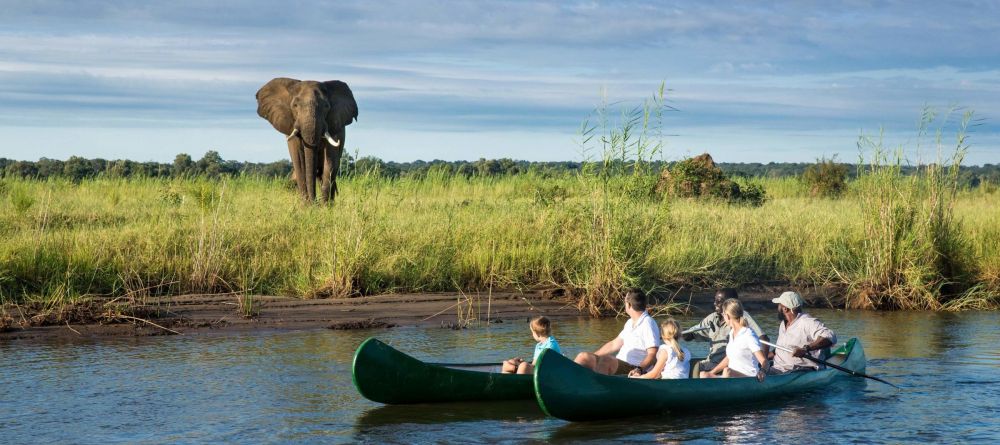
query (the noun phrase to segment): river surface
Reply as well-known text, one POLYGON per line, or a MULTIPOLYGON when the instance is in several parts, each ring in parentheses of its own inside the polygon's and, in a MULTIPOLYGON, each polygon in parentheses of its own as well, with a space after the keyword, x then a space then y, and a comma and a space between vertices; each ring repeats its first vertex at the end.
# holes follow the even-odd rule
MULTIPOLYGON (((526 322, 516 321, 465 330, 434 328, 398 328, 381 330, 270 332, 92 340, 68 342, 14 341, 0 345, 0 443, 118 443, 218 442, 337 443, 587 442, 630 441, 649 442, 816 443, 1000 442, 1000 316, 996 313, 891 313, 814 310, 841 338, 860 337, 869 359, 867 371, 902 386, 900 391, 879 383, 847 377, 826 391, 774 402, 706 411, 576 424, 546 417, 533 402, 386 406, 363 399, 351 384, 350 365, 354 349, 364 339, 373 335, 410 354, 427 360, 477 362, 531 354, 533 345, 526 322)), ((624 320, 555 320, 555 333, 566 355, 595 348, 618 333, 624 320)), ((776 331, 775 315, 758 313, 755 320, 774 338, 776 331)), ((687 343, 695 356, 706 353, 705 343, 687 343)), ((695 316, 680 316, 683 327, 698 322, 695 316)))

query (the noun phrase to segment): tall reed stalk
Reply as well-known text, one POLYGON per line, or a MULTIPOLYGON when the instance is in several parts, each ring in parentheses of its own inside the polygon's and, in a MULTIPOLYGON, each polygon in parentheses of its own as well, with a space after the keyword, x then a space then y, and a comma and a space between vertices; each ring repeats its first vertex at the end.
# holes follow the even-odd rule
POLYGON ((586 162, 593 162, 589 154, 597 151, 600 155, 600 168, 582 169, 578 178, 587 196, 582 211, 584 219, 585 249, 586 267, 571 280, 579 296, 578 305, 596 315, 606 311, 619 309, 619 300, 627 287, 651 285, 647 254, 660 238, 667 211, 667 205, 650 205, 655 178, 649 162, 663 151, 662 128, 663 112, 671 108, 666 104, 665 85, 661 84, 656 94, 637 105, 621 107, 617 119, 610 117, 611 110, 605 98, 581 127, 580 144, 586 162))
POLYGON ((904 176, 900 170, 907 154, 902 146, 892 150, 885 147, 882 133, 876 138, 862 135, 858 143, 861 158, 858 175, 858 192, 863 228, 860 251, 847 254, 858 261, 838 274, 849 286, 847 306, 857 308, 940 309, 944 303, 962 291, 961 284, 966 279, 961 257, 967 242, 954 215, 954 204, 959 190, 958 171, 967 150, 967 130, 973 115, 967 111, 956 131, 957 137, 954 147, 946 150, 942 136, 948 117, 942 118, 931 110, 925 110, 919 127, 917 153, 930 134, 929 129, 937 125, 933 133, 936 161, 925 165, 917 175, 904 176), (867 165, 863 162, 866 152, 869 157, 867 165))

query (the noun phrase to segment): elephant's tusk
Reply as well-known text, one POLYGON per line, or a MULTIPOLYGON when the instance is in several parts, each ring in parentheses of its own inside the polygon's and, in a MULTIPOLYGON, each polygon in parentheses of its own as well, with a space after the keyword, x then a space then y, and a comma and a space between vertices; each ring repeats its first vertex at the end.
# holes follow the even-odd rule
POLYGON ((287 136, 286 139, 286 140, 290 140, 291 138, 295 137, 299 130, 296 128, 295 128, 292 133, 287 136))
POLYGON ((324 136, 329 143, 334 147, 339 147, 340 145, 340 141, 334 139, 330 136, 328 132, 324 132, 324 136))

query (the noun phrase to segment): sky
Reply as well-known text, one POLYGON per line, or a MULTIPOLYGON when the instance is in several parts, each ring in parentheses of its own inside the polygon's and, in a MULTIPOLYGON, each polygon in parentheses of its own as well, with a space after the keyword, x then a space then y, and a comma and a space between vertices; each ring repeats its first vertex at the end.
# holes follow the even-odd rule
POLYGON ((772 2, 568 1, 266 1, 2 0, 0 18, 0 157, 29 160, 75 156, 169 162, 182 151, 198 158, 210 149, 229 159, 267 163, 288 157, 283 137, 256 114, 255 91, 273 77, 347 81, 359 103, 359 120, 347 128, 346 149, 353 154, 403 162, 420 159, 469 160, 505 157, 537 161, 581 161, 580 126, 604 102, 613 115, 652 96, 663 83, 670 111, 662 120, 663 159, 674 160, 708 151, 722 162, 808 162, 831 155, 851 163, 859 158, 858 136, 884 134, 886 145, 907 147, 911 162, 931 156, 934 143, 918 136, 918 122, 926 106, 943 115, 930 129, 942 128, 944 148, 951 148, 963 111, 975 111, 966 164, 1000 163, 1000 1, 776 1, 772 2))

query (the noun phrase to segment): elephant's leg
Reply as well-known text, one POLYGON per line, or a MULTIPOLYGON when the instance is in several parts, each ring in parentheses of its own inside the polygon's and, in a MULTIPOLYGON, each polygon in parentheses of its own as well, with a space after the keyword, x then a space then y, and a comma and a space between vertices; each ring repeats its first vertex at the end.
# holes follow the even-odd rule
POLYGON ((315 172, 314 172, 316 179, 321 185, 321 189, 317 195, 317 199, 324 201, 326 200, 322 187, 323 185, 323 171, 326 155, 326 144, 322 143, 317 147, 314 154, 315 156, 314 162, 315 172))
POLYGON ((326 158, 323 163, 323 189, 324 197, 333 203, 333 199, 337 197, 337 172, 340 171, 340 157, 344 154, 343 142, 339 147, 330 147, 327 151, 326 158))
POLYGON ((315 201, 316 195, 315 191, 316 171, 316 152, 318 149, 314 147, 305 146, 304 153, 305 164, 303 170, 305 174, 305 183, 308 201, 311 202, 315 201))
POLYGON ((303 152, 301 140, 297 138, 292 138, 287 141, 289 152, 293 167, 293 177, 296 183, 299 194, 304 200, 307 196, 305 185, 305 178, 303 152))
POLYGON ((339 168, 345 145, 345 140, 346 132, 343 128, 336 137, 341 142, 339 147, 331 147, 330 154, 330 163, 329 168, 331 180, 330 200, 333 201, 338 191, 336 181, 337 176, 339 172, 339 168))
POLYGON ((332 201, 331 187, 332 183, 331 179, 333 175, 332 157, 335 149, 330 144, 324 144, 323 154, 322 183, 322 193, 321 198, 323 202, 328 203, 332 201))

